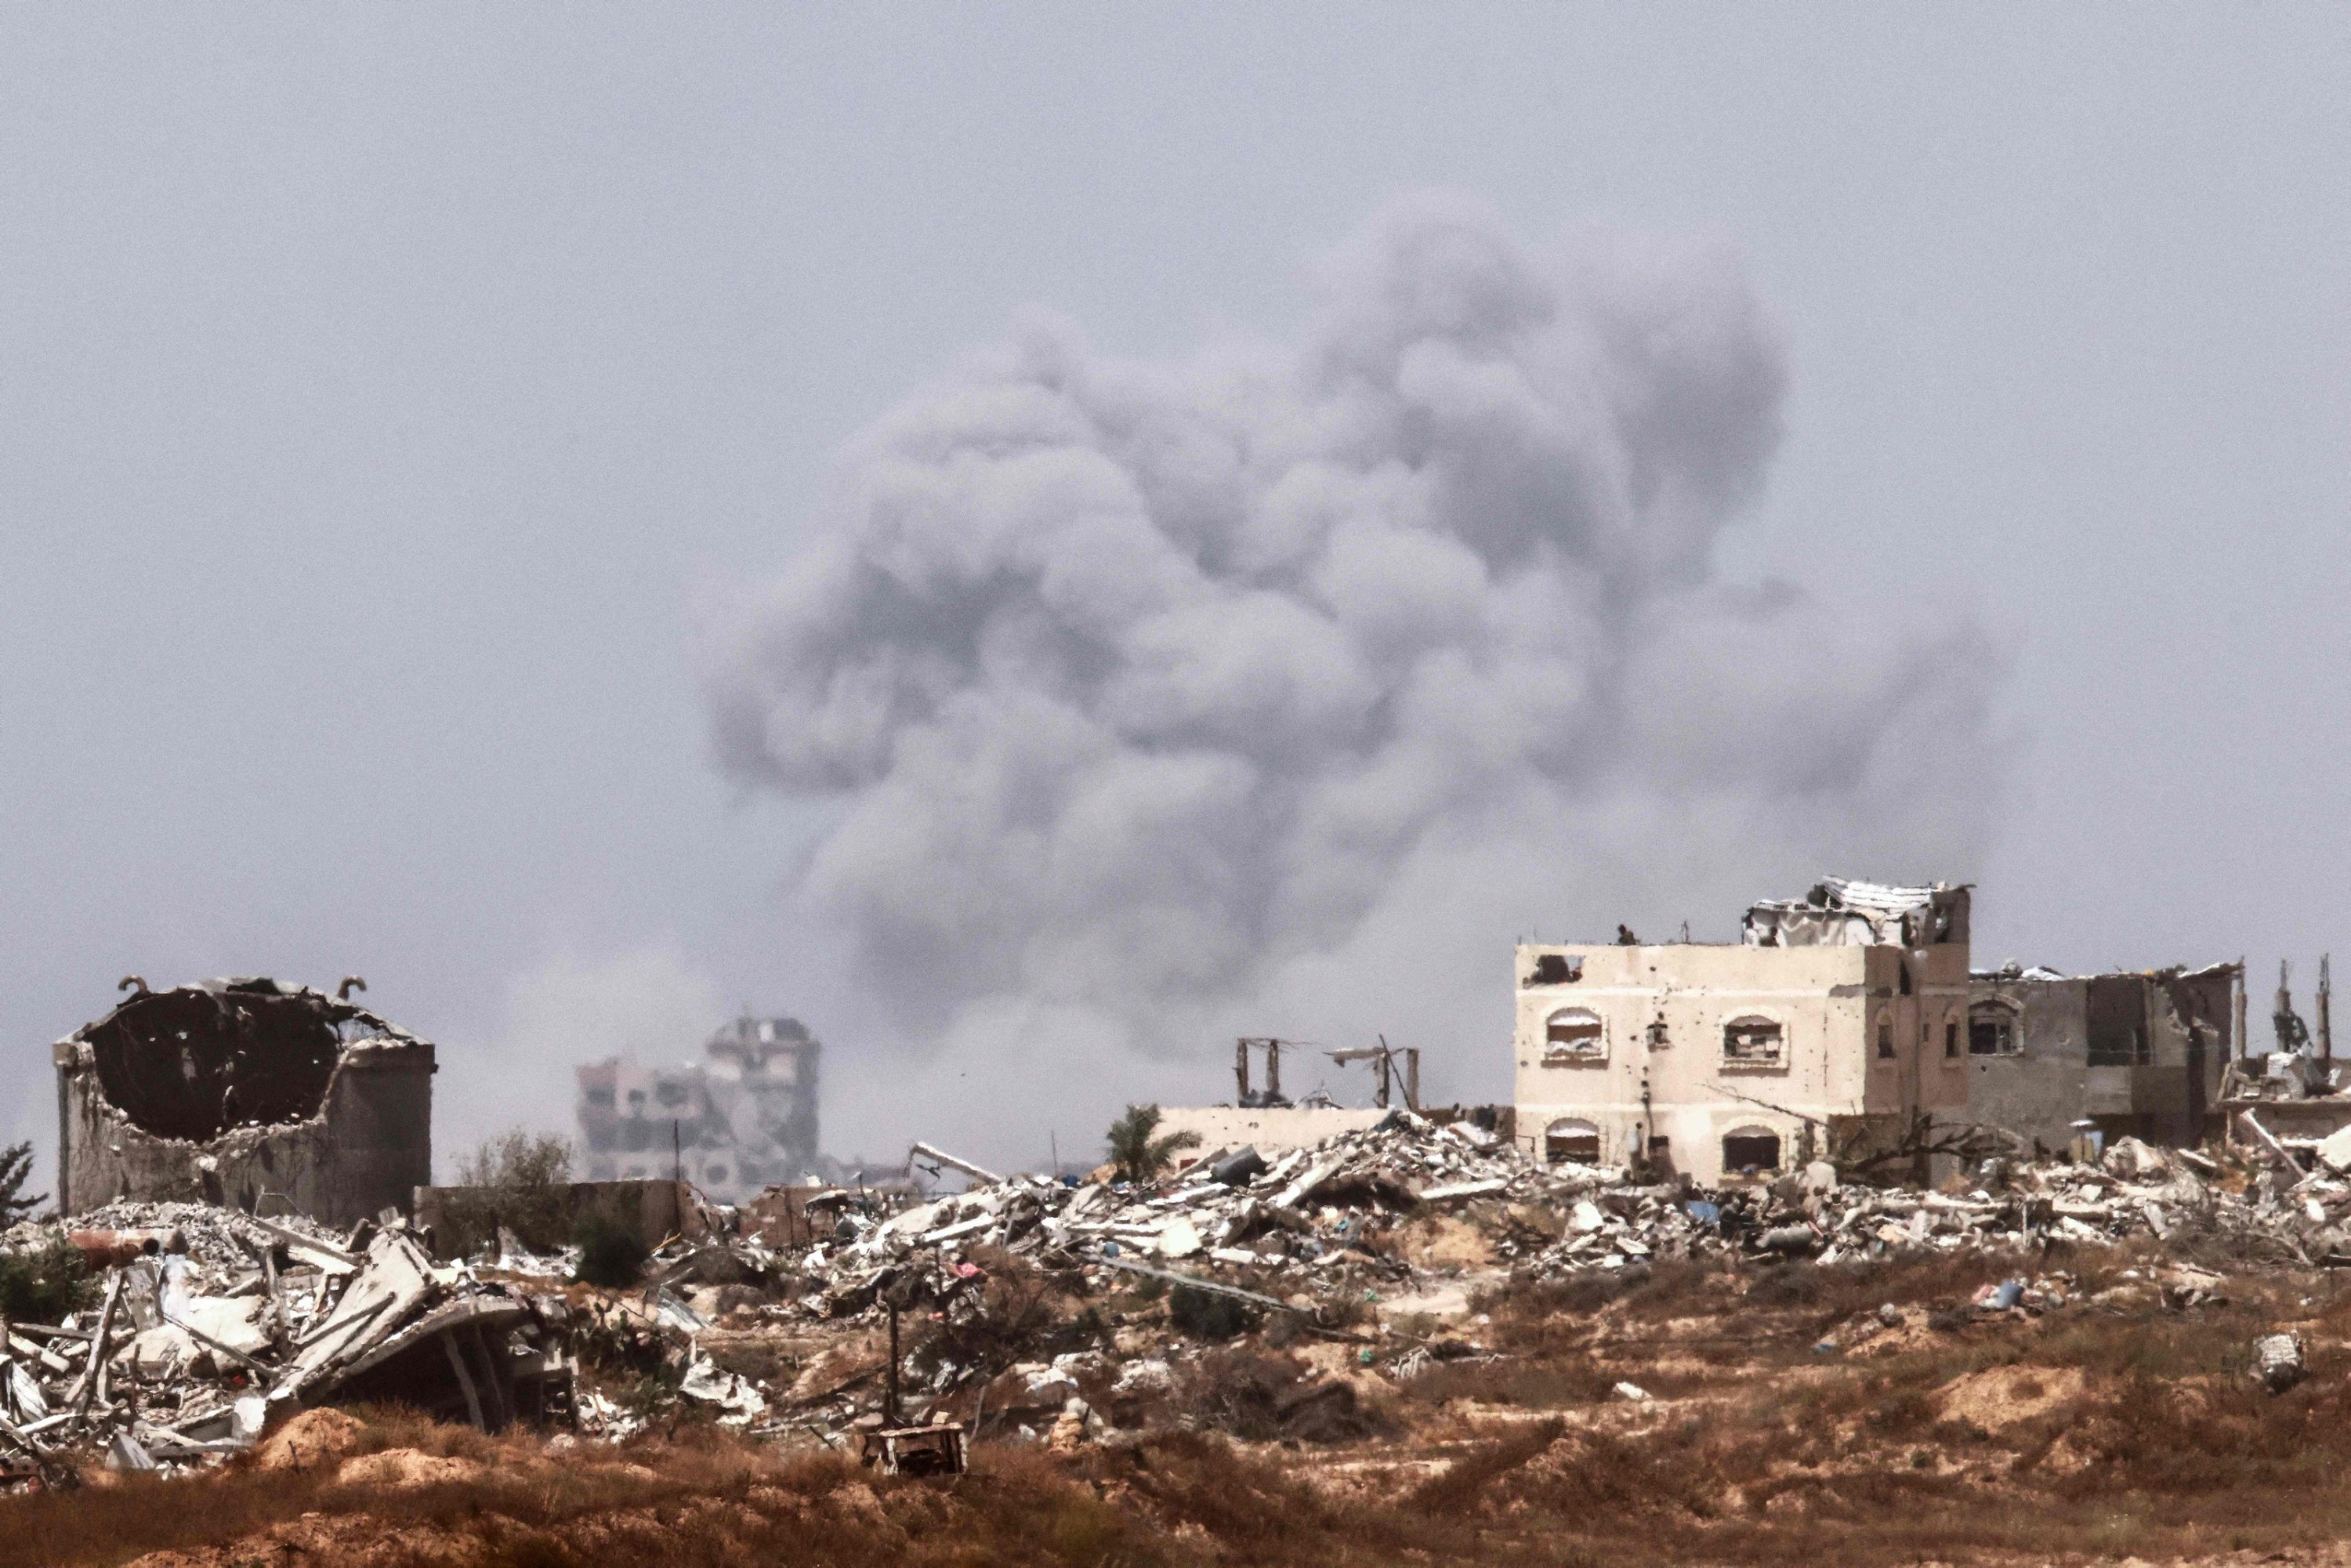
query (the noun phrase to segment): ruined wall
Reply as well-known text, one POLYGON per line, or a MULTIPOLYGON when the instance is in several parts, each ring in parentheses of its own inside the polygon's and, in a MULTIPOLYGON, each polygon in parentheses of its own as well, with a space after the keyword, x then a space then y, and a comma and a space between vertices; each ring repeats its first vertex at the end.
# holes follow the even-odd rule
POLYGON ((1991 1023, 2005 1019, 2011 1026, 2012 1054, 1970 1055, 1970 1120, 2014 1133, 2051 1154, 2064 1149, 2074 1135, 2070 1122, 2087 1113, 2091 1094, 2087 1051, 2088 980, 2079 977, 2045 978, 2008 976, 1978 976, 1970 987, 1970 1019, 1991 1023))
POLYGON ((60 1136, 57 1197, 61 1212, 80 1213, 116 1199, 207 1201, 265 1213, 298 1212, 343 1225, 390 1207, 408 1211, 413 1190, 430 1180, 432 1046, 342 998, 262 978, 219 980, 137 995, 55 1045, 60 1136))
POLYGON ((1217 1150, 1252 1146, 1269 1159, 1296 1148, 1311 1146, 1328 1137, 1374 1126, 1391 1113, 1384 1109, 1354 1107, 1254 1107, 1210 1106, 1207 1107, 1162 1107, 1157 1133, 1162 1135, 1190 1131, 1201 1139, 1198 1147, 1177 1156, 1186 1162, 1217 1150))
POLYGON ((2090 1119, 2111 1139, 2127 1134, 2163 1145, 2192 1145, 2216 1130, 2214 1103, 2231 1045, 2235 967, 2221 966, 2189 973, 2175 969, 2084 977, 1982 975, 1970 987, 1970 1019, 2011 1019, 2015 1022, 2014 1053, 1970 1058, 1970 1119, 2030 1138, 2043 1151, 2060 1151, 2073 1139, 2074 1120, 2090 1119))

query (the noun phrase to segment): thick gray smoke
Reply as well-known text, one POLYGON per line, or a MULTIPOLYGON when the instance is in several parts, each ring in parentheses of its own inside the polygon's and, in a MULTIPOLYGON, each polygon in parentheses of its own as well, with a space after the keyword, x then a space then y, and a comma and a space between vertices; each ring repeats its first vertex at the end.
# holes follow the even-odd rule
POLYGON ((1717 540, 1758 491, 1780 430, 1783 349, 1735 258, 1713 248, 1600 239, 1532 249, 1466 201, 1418 196, 1382 212, 1322 269, 1322 306, 1293 345, 1219 345, 1172 364, 1108 358, 1056 319, 1023 320, 1008 344, 908 399, 852 443, 805 557, 746 608, 712 679, 716 746, 726 772, 757 787, 840 802, 800 885, 892 995, 939 1013, 987 997, 1095 1010, 1160 1040, 1317 991, 1371 1019, 1491 992, 1480 1028, 1506 1018, 1508 942, 1515 933, 1610 935, 1616 921, 1702 920, 1724 936, 1748 897, 1794 891, 1818 872, 1956 876, 1970 871, 1991 779, 1984 706, 1999 670, 1979 633, 1716 579, 1717 540))

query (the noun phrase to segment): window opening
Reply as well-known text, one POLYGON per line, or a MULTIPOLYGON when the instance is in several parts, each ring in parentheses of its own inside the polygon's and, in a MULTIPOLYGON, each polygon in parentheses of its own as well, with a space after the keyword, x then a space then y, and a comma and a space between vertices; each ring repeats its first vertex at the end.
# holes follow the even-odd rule
POLYGON ((1750 1127, 1737 1130, 1726 1135, 1722 1141, 1724 1173, 1758 1176, 1774 1173, 1780 1168, 1781 1141, 1777 1134, 1766 1129, 1750 1127))
POLYGON ((1778 1021, 1757 1016, 1745 1016, 1727 1021, 1723 1030, 1724 1056, 1727 1063, 1749 1066, 1779 1066, 1785 1061, 1784 1029, 1778 1021))
POLYGON ((1546 1064, 1597 1061, 1604 1056, 1604 1030, 1599 1016, 1583 1009, 1554 1011, 1546 1021, 1543 1060, 1546 1064))
POLYGON ((2124 1067, 2147 1063, 2149 1059, 2144 1029, 2117 1023, 2091 1026, 2088 1040, 2088 1066, 2124 1067))
POLYGON ((2020 1054, 2021 1038, 2015 1016, 2004 1007, 1978 1008, 1970 1014, 1969 1029, 1969 1052, 1974 1056, 2003 1056, 2020 1054))
POLYGON ((1568 1162, 1597 1166, 1601 1161, 1599 1131, 1595 1125, 1586 1121, 1565 1119, 1553 1122, 1546 1130, 1543 1156, 1546 1164, 1568 1162))

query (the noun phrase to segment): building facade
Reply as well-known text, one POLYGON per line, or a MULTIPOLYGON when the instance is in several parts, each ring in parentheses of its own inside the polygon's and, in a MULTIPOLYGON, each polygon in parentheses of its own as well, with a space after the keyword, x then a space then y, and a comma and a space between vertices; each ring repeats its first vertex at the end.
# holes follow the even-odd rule
POLYGON ((820 1168, 819 1112, 820 1044, 799 1020, 788 1018, 758 1019, 747 1012, 721 1028, 705 1044, 703 1061, 665 1067, 643 1067, 631 1055, 583 1065, 578 1071, 580 1142, 589 1181, 659 1179, 679 1175, 718 1202, 739 1203, 770 1185, 789 1185, 820 1168))
POLYGON ((1822 1155, 1849 1158, 1902 1148, 1925 1125, 1964 1118, 1968 1103, 1969 890, 1823 882, 1805 900, 1756 904, 1748 914, 1740 944, 1521 945, 1517 951, 1515 1134, 1540 1160, 1645 1166, 1710 1185, 1773 1174, 1822 1155))
POLYGON ((1974 974, 1970 982, 1969 1076, 1971 1119, 2026 1139, 2042 1154, 2064 1150, 2086 1121, 2111 1140, 2127 1134, 2158 1145, 2191 1145, 2220 1132, 2219 1104, 2226 1064, 2246 1049, 2239 1037, 2242 969, 2235 964, 2078 977, 2014 967, 1974 974))

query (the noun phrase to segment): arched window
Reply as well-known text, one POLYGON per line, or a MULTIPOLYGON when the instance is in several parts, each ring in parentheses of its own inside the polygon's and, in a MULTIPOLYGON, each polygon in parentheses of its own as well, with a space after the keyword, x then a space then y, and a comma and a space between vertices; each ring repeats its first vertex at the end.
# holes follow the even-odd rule
POLYGON ((1563 1117, 1550 1124, 1544 1132, 1543 1158, 1545 1164, 1569 1162, 1595 1166, 1601 1163, 1601 1140, 1598 1128, 1591 1122, 1563 1117))
POLYGON ((1767 1017, 1750 1014, 1731 1019, 1723 1027, 1724 1060, 1729 1066, 1775 1067, 1784 1065, 1786 1059, 1785 1030, 1780 1021, 1767 1017))
POLYGON ((1722 1141, 1724 1175, 1769 1175, 1778 1171, 1781 1164, 1781 1141, 1777 1134, 1759 1125, 1738 1128, 1726 1134, 1722 1141))
POLYGON ((1552 1013, 1546 1020, 1542 1060, 1546 1065, 1601 1061, 1605 1055, 1604 1024, 1597 1014, 1584 1009, 1562 1009, 1552 1013))
POLYGON ((2021 1034, 2015 1010, 2004 1003, 1987 1002, 1970 1009, 1969 1027, 1969 1053, 1972 1056, 2004 1056, 2021 1053, 2021 1034))

